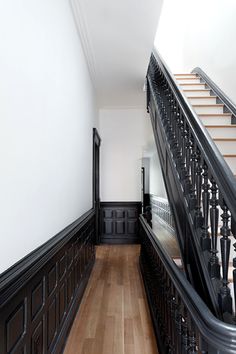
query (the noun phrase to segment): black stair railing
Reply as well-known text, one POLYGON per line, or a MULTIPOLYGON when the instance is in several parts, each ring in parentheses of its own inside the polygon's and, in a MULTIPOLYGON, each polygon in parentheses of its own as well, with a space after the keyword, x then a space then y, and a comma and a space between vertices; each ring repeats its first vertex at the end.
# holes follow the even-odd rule
MULTIPOLYGON (((177 83, 159 55, 155 53, 151 57, 147 75, 147 108, 150 114, 156 143, 168 196, 174 217, 176 229, 185 270, 188 278, 196 290, 216 316, 230 322, 233 320, 232 309, 232 296, 229 286, 229 271, 230 265, 229 261, 231 242, 230 236, 235 229, 236 211, 236 184, 234 176, 207 131, 187 100, 179 89, 177 83), (217 241, 220 236, 220 254, 217 245, 217 241)), ((236 270, 233 277, 236 279, 236 270)), ((236 269, 236 258, 234 264, 236 269)))
POLYGON ((230 354, 236 353, 236 326, 219 320, 212 313, 167 253, 142 215, 140 221, 141 252, 140 253, 140 267, 144 282, 157 340, 158 348, 160 354, 230 354))

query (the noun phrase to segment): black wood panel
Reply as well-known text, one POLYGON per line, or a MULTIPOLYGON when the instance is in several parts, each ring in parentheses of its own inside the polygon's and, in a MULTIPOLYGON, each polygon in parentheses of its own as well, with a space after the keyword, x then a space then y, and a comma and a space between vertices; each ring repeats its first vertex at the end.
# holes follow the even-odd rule
POLYGON ((33 252, 0 276, 0 354, 34 354, 61 353, 64 347, 67 335, 81 300, 95 257, 95 212, 91 210, 48 242, 33 252))
POLYGON ((101 202, 101 243, 122 244, 139 243, 139 215, 141 212, 141 202, 101 202))

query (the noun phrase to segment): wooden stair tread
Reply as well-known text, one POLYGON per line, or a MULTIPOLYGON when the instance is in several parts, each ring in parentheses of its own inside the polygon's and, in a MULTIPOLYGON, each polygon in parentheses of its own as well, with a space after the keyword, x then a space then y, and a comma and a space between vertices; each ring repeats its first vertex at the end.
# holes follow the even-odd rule
MULTIPOLYGON (((217 98, 217 96, 188 96, 188 99, 206 99, 213 98, 217 98)), ((215 103, 214 105, 216 105, 215 103)))
POLYGON ((219 129, 226 128, 236 128, 236 125, 229 124, 227 125, 205 125, 206 128, 221 128, 219 129))
POLYGON ((191 106, 196 107, 222 107, 225 105, 223 104, 194 104, 191 106))
POLYGON ((174 76, 197 76, 197 74, 195 73, 189 73, 183 74, 184 73, 180 74, 174 74, 174 76))
POLYGON ((176 77, 177 80, 193 80, 197 79, 198 81, 199 77, 184 77, 186 78, 180 77, 176 77))
POLYGON ((202 83, 181 83, 178 85, 183 86, 189 86, 192 85, 190 86, 201 85, 206 85, 206 83, 204 82, 202 83))
MULTIPOLYGON (((212 91, 210 89, 183 89, 183 92, 199 92, 212 91)), ((199 96, 202 97, 215 97, 213 96, 199 96)))
POLYGON ((232 114, 230 113, 212 113, 206 114, 208 113, 200 114, 202 113, 198 114, 198 116, 202 116, 202 117, 206 116, 215 117, 222 116, 226 117, 227 116, 232 116, 232 114))
POLYGON ((236 138, 213 138, 214 141, 236 141, 236 138))
POLYGON ((234 157, 232 158, 236 157, 236 154, 223 154, 224 157, 229 157, 227 158, 234 157))

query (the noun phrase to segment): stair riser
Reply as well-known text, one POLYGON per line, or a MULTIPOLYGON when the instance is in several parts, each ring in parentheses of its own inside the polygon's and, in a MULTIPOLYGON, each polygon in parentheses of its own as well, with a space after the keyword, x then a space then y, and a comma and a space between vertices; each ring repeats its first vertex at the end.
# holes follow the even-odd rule
POLYGON ((192 90, 204 90, 206 88, 205 84, 200 84, 202 85, 181 85, 183 86, 179 85, 181 86, 183 90, 189 90, 187 89, 192 90))
POLYGON ((236 157, 225 157, 225 160, 231 169, 234 175, 235 173, 236 175, 236 157))
POLYGON ((231 117, 229 116, 221 116, 213 117, 209 116, 203 117, 199 116, 204 125, 227 125, 231 124, 231 117))
POLYGON ((212 97, 208 96, 210 97, 204 98, 189 98, 190 103, 194 105, 195 104, 216 104, 216 98, 212 97))
POLYGON ((182 75, 174 75, 176 79, 187 79, 185 78, 189 79, 187 78, 193 78, 193 79, 197 78, 197 75, 195 74, 188 74, 190 75, 184 74, 180 74, 182 75))
POLYGON ((214 141, 216 145, 222 154, 231 154, 236 152, 236 141, 214 141))
POLYGON ((191 97, 195 96, 199 97, 200 96, 205 97, 209 97, 210 95, 210 91, 206 90, 202 91, 198 90, 200 91, 192 91, 184 92, 185 96, 187 97, 191 97))
POLYGON ((198 78, 184 79, 180 78, 182 79, 177 78, 178 83, 180 84, 187 83, 185 84, 196 83, 200 83, 200 79, 198 78))
POLYGON ((193 107, 196 113, 199 114, 219 114, 223 113, 223 107, 214 106, 210 107, 206 107, 202 106, 204 107, 193 107))
POLYGON ((230 138, 236 138, 236 127, 234 128, 227 128, 221 127, 223 128, 207 128, 208 131, 213 139, 216 138, 223 138, 221 137, 230 138))

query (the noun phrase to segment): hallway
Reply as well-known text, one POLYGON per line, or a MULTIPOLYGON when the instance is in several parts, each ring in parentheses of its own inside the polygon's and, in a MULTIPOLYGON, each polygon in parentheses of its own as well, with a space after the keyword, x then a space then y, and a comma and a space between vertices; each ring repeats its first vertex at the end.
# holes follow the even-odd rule
POLYGON ((157 354, 155 338, 144 289, 138 264, 139 258, 139 245, 127 245, 107 246, 97 246, 96 262, 93 270, 80 307, 71 330, 65 349, 64 354, 157 354))

